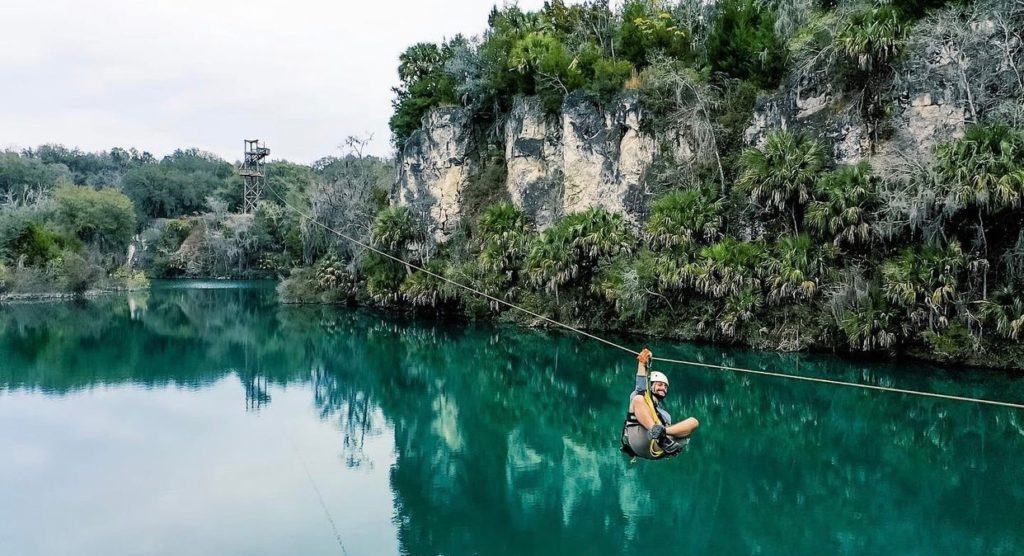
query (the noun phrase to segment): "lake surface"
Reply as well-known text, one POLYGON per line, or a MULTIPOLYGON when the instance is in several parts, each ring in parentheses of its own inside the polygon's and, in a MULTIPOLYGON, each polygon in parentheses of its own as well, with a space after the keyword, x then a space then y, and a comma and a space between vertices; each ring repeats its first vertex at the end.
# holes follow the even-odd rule
MULTIPOLYGON (((685 454, 669 461, 631 463, 617 449, 617 438, 636 366, 632 357, 582 337, 499 326, 438 324, 343 308, 281 306, 267 285, 195 282, 159 284, 151 291, 76 302, 0 306, 0 554, 6 555, 551 554, 635 554, 639 553, 742 555, 973 555, 1024 554, 1024 411, 683 367, 662 367, 673 383, 666 403, 677 417, 693 415, 703 422, 685 454)), ((657 355, 1009 401, 1024 402, 1024 380, 999 372, 846 361, 834 357, 769 354, 718 347, 652 342, 657 355)))

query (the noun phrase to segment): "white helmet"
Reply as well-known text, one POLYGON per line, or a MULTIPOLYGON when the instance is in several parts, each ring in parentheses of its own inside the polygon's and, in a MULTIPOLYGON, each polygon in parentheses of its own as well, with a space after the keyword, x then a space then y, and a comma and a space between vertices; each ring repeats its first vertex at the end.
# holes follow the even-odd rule
POLYGON ((668 377, 663 373, 658 371, 653 371, 650 375, 650 380, 653 384, 653 382, 662 382, 669 386, 668 377))

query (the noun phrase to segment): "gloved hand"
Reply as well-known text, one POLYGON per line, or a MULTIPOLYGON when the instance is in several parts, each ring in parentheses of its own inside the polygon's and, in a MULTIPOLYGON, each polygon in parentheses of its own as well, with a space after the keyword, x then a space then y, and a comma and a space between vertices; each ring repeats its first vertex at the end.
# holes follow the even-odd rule
POLYGON ((637 358, 639 362, 645 365, 648 365, 650 361, 654 354, 647 348, 645 348, 638 354, 637 358))
POLYGON ((660 424, 655 424, 652 428, 648 430, 648 435, 650 439, 655 440, 662 438, 666 435, 665 427, 660 424))

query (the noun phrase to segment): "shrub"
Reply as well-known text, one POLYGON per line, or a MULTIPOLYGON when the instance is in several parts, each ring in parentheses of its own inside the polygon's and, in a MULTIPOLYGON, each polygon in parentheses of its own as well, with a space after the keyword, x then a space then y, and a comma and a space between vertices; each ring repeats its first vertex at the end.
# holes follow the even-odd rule
POLYGON ((60 256, 49 262, 49 271, 54 275, 61 290, 78 294, 82 293, 94 287, 103 277, 103 269, 89 261, 84 257, 76 252, 66 250, 61 252, 60 256))
POLYGON ((752 81, 762 88, 772 88, 776 86, 784 72, 786 61, 786 50, 774 31, 775 19, 770 10, 755 0, 723 0, 715 3, 715 15, 707 40, 708 60, 713 71, 725 73, 732 77, 752 81))

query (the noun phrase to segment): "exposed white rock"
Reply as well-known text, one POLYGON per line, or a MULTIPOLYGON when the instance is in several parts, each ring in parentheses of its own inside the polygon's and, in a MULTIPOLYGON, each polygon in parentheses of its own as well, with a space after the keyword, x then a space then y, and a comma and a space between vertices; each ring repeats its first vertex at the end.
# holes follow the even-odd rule
POLYGON ((426 223, 428 233, 438 242, 445 242, 456 227, 460 218, 462 194, 470 174, 470 140, 469 115, 464 109, 453 107, 445 107, 432 110, 424 116, 422 127, 407 140, 400 162, 396 196, 398 204, 411 207, 426 223))
POLYGON ((506 185, 512 202, 522 209, 541 227, 548 226, 562 215, 595 207, 602 207, 635 220, 642 204, 639 200, 647 170, 653 161, 656 141, 641 129, 642 116, 635 96, 627 96, 611 111, 602 110, 578 93, 568 96, 558 117, 549 116, 535 97, 517 98, 505 127, 506 157, 508 168, 506 185))

